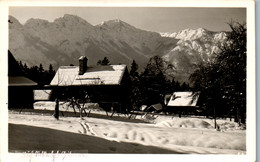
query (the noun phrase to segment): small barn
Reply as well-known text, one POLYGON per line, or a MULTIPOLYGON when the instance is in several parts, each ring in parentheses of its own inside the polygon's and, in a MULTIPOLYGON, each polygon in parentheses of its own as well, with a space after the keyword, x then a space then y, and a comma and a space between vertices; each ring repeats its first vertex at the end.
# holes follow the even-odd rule
POLYGON ((10 51, 8 51, 8 108, 33 108, 34 99, 34 95, 33 90, 37 85, 37 83, 27 78, 17 62, 10 51))
POLYGON ((161 112, 163 108, 162 104, 158 103, 156 104, 154 104, 150 106, 145 108, 144 110, 143 108, 143 111, 150 112, 161 112))
POLYGON ((81 98, 87 95, 90 98, 91 102, 98 103, 101 107, 105 109, 109 109, 112 107, 116 107, 120 109, 124 109, 129 108, 130 98, 129 100, 130 89, 129 85, 130 83, 130 79, 126 65, 106 65, 88 66, 87 63, 88 59, 84 56, 79 58, 79 66, 61 66, 57 71, 53 79, 50 84, 53 88, 52 99, 58 96, 58 98, 66 100, 68 98, 74 97, 75 98, 81 98))
POLYGON ((183 114, 188 114, 193 113, 191 114, 198 112, 198 111, 200 108, 198 104, 200 93, 201 92, 174 92, 171 96, 169 101, 167 104, 166 110, 167 112, 183 114))

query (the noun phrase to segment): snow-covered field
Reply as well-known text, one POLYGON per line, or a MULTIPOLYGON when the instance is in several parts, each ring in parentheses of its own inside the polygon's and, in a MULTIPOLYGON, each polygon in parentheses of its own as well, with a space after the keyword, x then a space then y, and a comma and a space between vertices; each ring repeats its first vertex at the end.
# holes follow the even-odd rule
POLYGON ((79 114, 75 114, 72 112, 64 112, 64 116, 60 115, 60 119, 56 120, 52 115, 53 111, 47 111, 54 108, 53 103, 36 103, 34 111, 24 111, 20 114, 16 111, 9 111, 9 152, 26 152, 35 150, 51 152, 52 151, 66 151, 74 153, 149 153, 164 154, 164 153, 177 154, 246 154, 246 131, 235 123, 228 120, 217 120, 220 130, 218 131, 214 129, 214 121, 206 118, 185 117, 181 118, 162 115, 156 116, 158 118, 143 118, 139 116, 135 119, 130 119, 122 114, 120 115, 116 114, 111 118, 107 117, 105 112, 99 111, 92 111, 89 117, 79 118, 79 114))

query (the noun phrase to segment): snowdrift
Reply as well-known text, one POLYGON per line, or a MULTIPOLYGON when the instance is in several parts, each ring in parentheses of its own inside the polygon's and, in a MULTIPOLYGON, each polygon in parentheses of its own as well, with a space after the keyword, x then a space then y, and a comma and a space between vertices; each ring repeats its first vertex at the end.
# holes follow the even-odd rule
MULTIPOLYGON (((204 128, 206 129, 215 128, 215 124, 213 119, 199 118, 180 118, 174 117, 176 118, 168 119, 171 117, 160 117, 160 116, 154 121, 156 126, 160 127, 177 128, 204 128)), ((244 129, 244 128, 239 126, 239 124, 232 121, 224 120, 220 119, 222 120, 217 120, 217 125, 219 128, 219 130, 225 131, 229 130, 233 130, 244 129)))

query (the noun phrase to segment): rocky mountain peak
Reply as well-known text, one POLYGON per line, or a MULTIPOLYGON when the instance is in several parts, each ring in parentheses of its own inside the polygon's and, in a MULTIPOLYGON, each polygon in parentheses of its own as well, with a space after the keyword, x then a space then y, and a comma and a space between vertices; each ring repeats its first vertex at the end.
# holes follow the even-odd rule
POLYGON ((14 17, 10 15, 9 15, 8 19, 9 23, 9 28, 11 29, 15 29, 22 28, 23 27, 21 23, 14 17))
POLYGON ((119 19, 114 19, 112 20, 104 21, 101 23, 97 25, 96 26, 101 29, 106 30, 120 30, 120 31, 125 29, 128 30, 135 30, 137 29, 133 26, 119 19))
POLYGON ((94 26, 89 23, 85 20, 78 16, 67 14, 66 13, 63 17, 55 19, 54 22, 54 24, 61 25, 64 27, 80 26, 85 26, 87 28, 94 28, 94 26))
POLYGON ((27 20, 25 24, 26 27, 47 27, 45 26, 49 25, 50 22, 46 20, 40 19, 30 18, 32 19, 27 20))

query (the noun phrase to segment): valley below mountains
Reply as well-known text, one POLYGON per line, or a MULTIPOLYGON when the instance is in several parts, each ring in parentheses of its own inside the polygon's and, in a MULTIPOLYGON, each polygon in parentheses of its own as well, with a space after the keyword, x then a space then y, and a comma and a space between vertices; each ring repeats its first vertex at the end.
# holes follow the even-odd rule
POLYGON ((142 30, 118 19, 106 21, 94 26, 83 19, 77 16, 65 14, 63 17, 57 19, 52 22, 40 19, 29 19, 25 24, 21 24, 15 17, 9 16, 10 23, 9 24, 9 49, 15 57, 17 61, 21 61, 29 66, 42 64, 44 68, 48 68, 49 64, 53 65, 55 69, 63 65, 78 65, 78 58, 83 55, 88 57, 88 66, 93 66, 97 64, 97 61, 107 57, 111 64, 126 64, 129 70, 133 60, 135 60, 139 66, 139 71, 142 71, 151 57, 158 55, 171 63, 175 66, 176 70, 174 75, 175 79, 181 82, 188 82, 189 75, 192 73, 198 64, 212 60, 214 53, 218 52, 218 46, 225 41, 227 32, 213 32, 202 28, 196 29, 187 29, 174 33, 160 33, 142 30))

